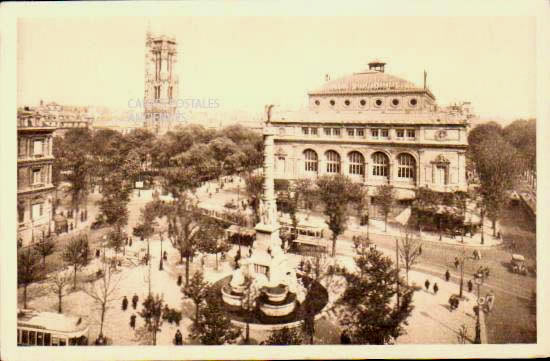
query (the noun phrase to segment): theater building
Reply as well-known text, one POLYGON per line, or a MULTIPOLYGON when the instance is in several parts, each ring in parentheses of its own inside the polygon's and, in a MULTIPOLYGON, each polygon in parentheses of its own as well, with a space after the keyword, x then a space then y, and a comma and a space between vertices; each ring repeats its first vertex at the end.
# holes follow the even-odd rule
POLYGON ((50 122, 32 112, 19 112, 18 117, 17 133, 18 137, 17 178, 17 197, 18 241, 20 245, 25 246, 41 240, 46 235, 53 231, 53 197, 55 188, 52 182, 52 170, 54 158, 53 153, 53 134, 56 128, 54 122, 50 122))
POLYGON ((375 195, 376 186, 387 184, 394 186, 396 197, 401 200, 414 199, 416 187, 426 186, 437 192, 465 191, 467 187, 466 176, 466 158, 468 119, 472 117, 469 103, 443 109, 438 107, 435 97, 426 86, 426 73, 424 79, 424 86, 417 86, 411 82, 386 73, 384 62, 372 61, 366 70, 326 82, 319 89, 309 92, 308 110, 295 112, 277 112, 275 107, 271 119, 272 125, 276 127, 275 148, 275 170, 277 178, 292 180, 302 178, 315 178, 322 175, 341 173, 366 186, 370 195, 375 195))

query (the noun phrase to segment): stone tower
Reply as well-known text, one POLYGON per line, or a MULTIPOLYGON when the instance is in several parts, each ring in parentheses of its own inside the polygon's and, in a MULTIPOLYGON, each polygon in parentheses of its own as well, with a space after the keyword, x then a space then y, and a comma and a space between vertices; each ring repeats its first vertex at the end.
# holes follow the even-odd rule
POLYGON ((148 30, 146 36, 145 69, 144 115, 146 128, 156 134, 163 134, 174 127, 178 119, 177 107, 178 85, 178 77, 175 72, 175 64, 177 60, 177 44, 175 38, 163 35, 155 36, 148 30))

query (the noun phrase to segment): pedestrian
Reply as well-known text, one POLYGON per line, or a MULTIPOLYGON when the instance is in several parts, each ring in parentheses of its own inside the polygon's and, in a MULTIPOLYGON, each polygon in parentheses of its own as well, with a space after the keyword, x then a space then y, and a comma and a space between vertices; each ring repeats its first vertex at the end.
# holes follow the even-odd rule
POLYGON ((439 289, 437 283, 434 283, 433 290, 435 295, 436 293, 437 295, 437 293, 439 289))
POLYGON ((468 292, 472 292, 473 286, 472 280, 469 280, 467 284, 468 290, 468 292))
POLYGON ((454 266, 455 264, 455 269, 458 269, 458 267, 460 263, 457 257, 455 257, 454 266))
POLYGON ((96 249, 96 254, 95 252, 96 258, 98 258, 100 257, 100 250, 98 249, 96 249))
POLYGON ((445 273, 445 276, 447 283, 450 279, 450 273, 448 269, 447 269, 445 273))
POLYGON ((129 245, 131 248, 132 244, 132 238, 130 238, 129 241, 129 245))
POLYGON ((430 283, 431 282, 427 279, 426 278, 425 284, 426 290, 429 291, 430 283))
POLYGON ((167 258, 167 253, 165 250, 163 253, 163 258, 166 262, 167 258))
POLYGON ((182 276, 180 275, 178 275, 177 284, 179 286, 181 286, 182 282, 182 276))
POLYGON ((130 318, 130 327, 133 329, 135 329, 136 319, 136 315, 134 314, 132 314, 130 318))
POLYGON ((451 313, 454 309, 455 304, 454 299, 455 301, 455 296, 453 295, 451 295, 448 302, 449 302, 450 307, 449 309, 451 313))
POLYGON ((418 255, 420 256, 422 253, 422 245, 420 245, 418 249, 418 255))
POLYGON ((127 309, 128 305, 128 300, 126 296, 124 296, 122 302, 122 310, 125 311, 127 309))
POLYGON ((135 310, 137 307, 137 305, 139 298, 137 294, 134 294, 133 298, 132 296, 132 306, 135 310))
POLYGON ((183 343, 183 338, 181 333, 179 329, 176 332, 175 338, 176 344, 177 345, 182 345, 183 343))

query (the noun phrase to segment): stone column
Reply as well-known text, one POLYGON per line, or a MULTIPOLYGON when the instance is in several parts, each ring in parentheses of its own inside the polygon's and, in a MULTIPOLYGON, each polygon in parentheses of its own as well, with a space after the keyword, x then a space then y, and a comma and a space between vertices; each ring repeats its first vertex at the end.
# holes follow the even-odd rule
POLYGON ((274 142, 275 128, 267 125, 264 128, 264 162, 263 166, 264 174, 263 194, 260 206, 260 222, 256 225, 257 239, 253 246, 256 248, 266 250, 278 245, 280 248, 279 227, 277 219, 276 201, 274 187, 274 142))

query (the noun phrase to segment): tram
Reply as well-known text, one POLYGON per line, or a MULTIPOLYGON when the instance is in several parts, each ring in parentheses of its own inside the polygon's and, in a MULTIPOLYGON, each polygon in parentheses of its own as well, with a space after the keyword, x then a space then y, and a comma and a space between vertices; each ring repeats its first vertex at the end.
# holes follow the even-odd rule
POLYGON ((17 318, 17 342, 18 346, 65 346, 88 345, 89 326, 82 318, 68 315, 50 312, 41 312, 28 309, 22 310, 18 309, 17 318))

